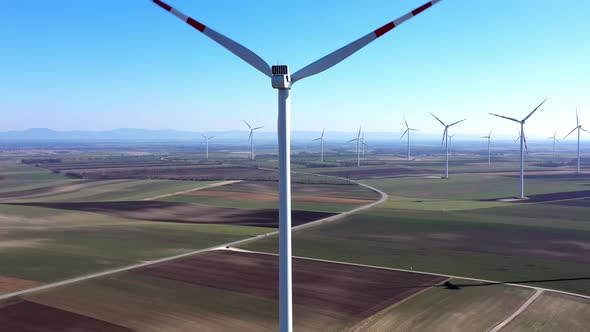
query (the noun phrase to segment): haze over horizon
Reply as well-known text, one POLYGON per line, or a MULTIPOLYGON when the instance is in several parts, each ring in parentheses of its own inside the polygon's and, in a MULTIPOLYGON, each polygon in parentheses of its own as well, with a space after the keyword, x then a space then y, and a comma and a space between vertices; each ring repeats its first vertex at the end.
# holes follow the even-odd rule
MULTIPOLYGON (((517 125, 486 114, 492 112, 522 118, 545 98, 550 98, 526 125, 528 137, 549 137, 557 127, 562 137, 575 126, 575 108, 579 107, 582 123, 590 125, 590 103, 587 96, 590 50, 587 40, 587 17, 590 12, 590 3, 582 0, 554 1, 496 1, 487 3, 443 0, 440 4, 326 72, 296 84, 293 91, 292 130, 355 132, 361 123, 369 132, 401 132, 404 114, 412 126, 429 135, 440 135, 440 125, 427 112, 431 112, 448 122, 467 117, 469 121, 456 127, 456 132, 465 135, 484 135, 493 127, 496 134, 514 136, 517 125)), ((43 2, 26 0, 3 4, 0 37, 4 45, 0 60, 3 78, 0 82, 0 108, 4 115, 0 131, 47 128, 58 130, 109 130, 119 128, 169 129, 201 132, 244 130, 242 118, 265 127, 263 131, 274 132, 276 125, 276 93, 270 86, 269 80, 211 41, 164 13, 149 1, 120 2, 112 0, 81 2, 66 0, 43 2)), ((226 0, 209 3, 174 0, 170 4, 250 48, 272 64, 285 63, 290 65, 292 72, 420 5, 422 0, 395 2, 379 0, 362 3, 328 1, 319 3, 308 1, 282 3, 279 11, 274 2, 236 3, 226 0)))

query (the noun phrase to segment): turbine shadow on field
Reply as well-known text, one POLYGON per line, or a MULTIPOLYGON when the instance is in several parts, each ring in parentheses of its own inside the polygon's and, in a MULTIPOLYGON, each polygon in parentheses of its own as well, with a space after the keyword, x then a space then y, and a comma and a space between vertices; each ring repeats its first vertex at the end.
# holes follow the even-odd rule
POLYGON ((548 279, 529 280, 511 281, 491 282, 469 283, 453 283, 448 281, 436 287, 443 287, 447 289, 454 290, 458 290, 462 288, 473 287, 490 286, 508 284, 524 284, 541 283, 554 282, 571 281, 590 280, 590 277, 580 277, 576 278, 570 278, 548 279))

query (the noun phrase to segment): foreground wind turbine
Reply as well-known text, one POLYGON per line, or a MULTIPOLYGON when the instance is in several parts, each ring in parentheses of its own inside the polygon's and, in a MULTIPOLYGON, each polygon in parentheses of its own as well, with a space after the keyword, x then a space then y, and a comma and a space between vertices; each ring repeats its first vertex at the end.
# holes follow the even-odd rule
POLYGON ((582 128, 582 126, 579 122, 578 112, 576 108, 576 118, 577 126, 569 133, 564 137, 564 139, 566 138, 572 133, 576 130, 578 130, 577 147, 577 173, 580 173, 580 131, 584 131, 588 133, 590 133, 590 131, 587 130, 582 128))
POLYGON ((208 150, 209 140, 210 140, 215 137, 213 136, 207 137, 207 136, 203 134, 202 136, 205 141, 206 147, 206 160, 208 160, 208 158, 209 148, 208 150))
POLYGON ((254 150, 253 137, 254 131, 255 131, 264 127, 262 126, 253 128, 249 123, 244 120, 243 122, 249 127, 250 131, 249 137, 248 139, 250 146, 250 158, 251 160, 255 160, 254 150))
POLYGON ((434 114, 430 113, 433 117, 437 120, 445 127, 441 144, 441 149, 444 144, 446 153, 445 171, 445 175, 444 178, 449 178, 449 139, 448 130, 450 127, 455 125, 466 120, 467 119, 463 119, 455 122, 449 125, 447 125, 437 117, 434 114))
POLYGON ((413 131, 419 131, 416 129, 410 128, 404 116, 404 120, 406 127, 406 129, 400 138, 400 140, 403 139, 404 136, 407 135, 407 160, 411 160, 410 149, 410 132, 413 131))
POLYGON ((320 137, 313 140, 314 141, 318 141, 319 139, 321 146, 321 162, 325 161, 324 160, 324 145, 325 141, 324 136, 325 128, 324 128, 320 137))
MULTIPOLYGON (((293 84, 302 79, 322 72, 332 67, 393 29, 439 2, 441 0, 433 0, 365 35, 345 46, 310 64, 290 76, 288 65, 271 66, 252 51, 177 10, 160 0, 152 0, 153 2, 207 36, 270 78, 273 88, 278 89, 278 131, 279 153, 279 308, 280 332, 292 331, 291 243, 291 218, 290 153, 290 90, 293 84)), ((278 43, 287 43, 288 39, 282 39, 278 43)))
POLYGON ((359 131, 357 137, 352 139, 346 142, 348 143, 356 141, 357 161, 357 167, 360 167, 360 144, 362 144, 362 140, 361 135, 362 125, 360 128, 359 126, 359 131))
POLYGON ((488 158, 488 165, 491 165, 491 151, 490 146, 491 140, 491 136, 493 129, 492 129, 487 136, 483 136, 480 138, 483 138, 487 139, 488 158))
POLYGON ((552 140, 553 146, 553 154, 555 159, 557 157, 556 152, 556 144, 554 143, 558 142, 559 144, 559 141, 556 136, 557 134, 557 129, 556 129, 553 136, 546 139, 548 140, 552 140))
POLYGON ((520 129, 519 133, 520 139, 520 153, 521 157, 520 164, 520 197, 518 198, 525 199, 524 192, 524 156, 526 140, 525 136, 524 127, 525 122, 544 104, 547 99, 546 99, 540 104, 522 120, 517 120, 517 119, 492 113, 490 113, 491 115, 502 118, 519 123, 520 125, 520 129))

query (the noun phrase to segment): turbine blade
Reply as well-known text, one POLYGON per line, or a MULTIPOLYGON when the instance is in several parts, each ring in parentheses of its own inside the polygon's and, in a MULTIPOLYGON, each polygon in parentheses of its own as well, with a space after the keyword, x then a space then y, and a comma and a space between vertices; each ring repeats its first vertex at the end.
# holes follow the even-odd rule
POLYGON ((357 137, 357 139, 360 138, 361 134, 362 127, 363 126, 359 127, 359 131, 357 137))
POLYGON ((572 131, 567 134, 564 138, 565 139, 577 129, 578 129, 578 127, 574 127, 576 128, 572 129, 572 131))
POLYGON ((578 114, 578 110, 576 107, 576 118, 577 126, 579 126, 579 119, 578 114))
POLYGON ((252 131, 252 128, 249 123, 244 120, 243 121, 252 131))
POLYGON ((450 127, 457 124, 462 122, 466 120, 467 119, 463 119, 463 120, 458 121, 451 124, 448 126, 450 127))
POLYGON ((374 31, 333 52, 310 64, 291 75, 292 82, 294 83, 302 79, 322 72, 334 66, 353 54, 365 46, 406 21, 419 14, 433 5, 439 2, 441 0, 432 0, 408 13, 374 31))
POLYGON ((321 136, 320 138, 313 139, 312 141, 316 141, 321 140, 321 136))
POLYGON ((254 131, 259 129, 264 128, 264 126, 260 126, 252 129, 254 131))
POLYGON ((441 150, 444 144, 445 140, 445 139, 447 135, 447 130, 446 126, 444 132, 443 130, 443 135, 441 143, 441 150))
POLYGON ((353 139, 352 139, 346 142, 347 143, 354 142, 352 141, 357 141, 358 139, 359 138, 355 138, 353 139))
POLYGON ((490 138, 493 131, 493 127, 490 131, 488 136, 490 136, 490 138))
POLYGON ((585 132, 590 133, 590 131, 587 130, 580 127, 581 130, 585 132))
POLYGON ((516 122, 520 123, 522 121, 513 118, 500 115, 492 113, 488 113, 491 115, 502 118, 510 120, 516 122))
POLYGON ((322 131, 321 138, 325 137, 324 136, 325 129, 324 127, 322 131))
POLYGON ((546 102, 547 98, 536 107, 529 115, 522 120, 523 121, 525 121, 532 116, 532 114, 536 112, 537 110, 538 109, 546 102))
POLYGON ((215 137, 216 136, 212 136, 208 137, 208 139, 209 140, 215 137))
POLYGON ((430 113, 435 119, 439 121, 442 125, 446 127, 446 124, 443 122, 437 117, 432 113, 430 113))
POLYGON ((404 121, 407 128, 409 129, 409 126, 405 118, 405 116, 403 116, 404 121))
POLYGON ((192 18, 182 13, 164 2, 160 0, 151 0, 156 4, 165 10, 169 12, 202 33, 228 50, 270 78, 272 75, 271 66, 267 63, 259 56, 252 51, 236 42, 217 32, 192 18))

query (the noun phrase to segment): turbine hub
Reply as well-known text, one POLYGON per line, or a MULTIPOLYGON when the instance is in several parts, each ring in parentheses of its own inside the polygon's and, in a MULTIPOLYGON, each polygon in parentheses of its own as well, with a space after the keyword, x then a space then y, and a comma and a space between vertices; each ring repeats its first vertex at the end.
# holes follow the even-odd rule
POLYGON ((289 71, 289 67, 286 65, 272 65, 272 77, 271 81, 272 83, 272 87, 276 89, 290 89, 291 85, 291 80, 289 71))

